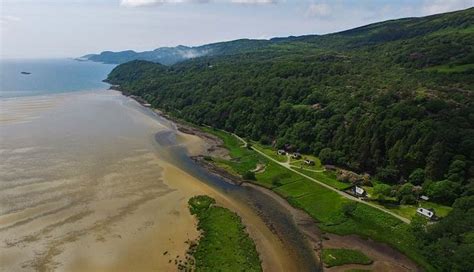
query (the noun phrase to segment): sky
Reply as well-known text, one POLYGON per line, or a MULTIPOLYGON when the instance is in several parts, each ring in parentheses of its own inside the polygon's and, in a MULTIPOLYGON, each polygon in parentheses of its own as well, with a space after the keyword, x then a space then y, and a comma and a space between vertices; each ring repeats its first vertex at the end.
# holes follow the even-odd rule
POLYGON ((331 0, 139 0, 0 0, 0 58, 50 58, 75 57, 107 50, 117 51, 131 49, 138 51, 150 50, 164 46, 186 45, 190 46, 244 38, 264 39, 294 35, 317 34, 326 34, 389 19, 423 16, 474 7, 474 0, 331 0))

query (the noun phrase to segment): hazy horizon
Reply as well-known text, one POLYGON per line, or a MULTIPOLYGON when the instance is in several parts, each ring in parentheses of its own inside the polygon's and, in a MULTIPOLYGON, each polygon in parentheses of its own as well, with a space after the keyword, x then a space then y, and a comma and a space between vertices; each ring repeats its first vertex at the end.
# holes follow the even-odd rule
POLYGON ((152 50, 159 47, 183 45, 190 46, 240 39, 264 39, 311 34, 327 34, 385 20, 407 17, 416 17, 464 9, 472 6, 472 0, 430 1, 423 0, 411 1, 346 1, 305 1, 249 0, 106 0, 99 1, 85 0, 76 0, 66 3, 56 0, 37 1, 29 0, 6 0, 1 2, 0 29, 0 58, 4 59, 77 57, 87 54, 109 50, 113 51, 132 50, 139 51, 152 50))

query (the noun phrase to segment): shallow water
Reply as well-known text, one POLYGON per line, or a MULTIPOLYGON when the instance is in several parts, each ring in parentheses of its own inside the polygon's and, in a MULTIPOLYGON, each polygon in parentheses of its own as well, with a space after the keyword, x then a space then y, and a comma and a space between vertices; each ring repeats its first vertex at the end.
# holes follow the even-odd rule
POLYGON ((77 91, 88 91, 105 89, 109 86, 102 81, 115 66, 115 65, 97 63, 86 61, 78 61, 71 59, 2 59, 0 62, 0 97, 4 98, 9 97, 17 97, 63 93, 77 91), (21 72, 26 72, 31 73, 26 75, 21 72))
MULTIPOLYGON (((153 134, 165 127, 144 115, 140 106, 117 93, 111 92, 98 92, 9 99, 0 101, 2 121, 0 125, 0 189, 0 210, 1 266, 7 270, 30 269, 48 269, 57 267, 54 259, 64 252, 70 254, 70 261, 81 257, 81 253, 73 254, 69 251, 86 252, 87 248, 69 246, 82 239, 95 239, 101 243, 121 233, 108 228, 120 228, 126 217, 155 200, 172 194, 173 190, 163 182, 161 168, 153 146, 153 134), (28 108, 27 112, 15 109, 28 108)), ((141 218, 126 228, 127 233, 139 228, 143 228, 160 218, 152 210, 141 213, 141 218)), ((188 219, 185 223, 193 222, 188 219)))
POLYGON ((219 203, 239 213, 256 242, 268 271, 314 270, 316 265, 301 235, 296 230, 289 216, 280 205, 249 188, 232 185, 206 172, 187 157, 185 148, 176 139, 177 132, 172 124, 130 99, 114 91, 100 91, 29 97, 0 99, 0 270, 9 271, 128 271, 177 270, 173 262, 178 255, 182 256, 187 247, 186 241, 198 237, 195 221, 187 209, 187 200, 195 194, 208 194, 216 198, 219 203), (271 222, 273 229, 267 227, 263 221, 271 222))

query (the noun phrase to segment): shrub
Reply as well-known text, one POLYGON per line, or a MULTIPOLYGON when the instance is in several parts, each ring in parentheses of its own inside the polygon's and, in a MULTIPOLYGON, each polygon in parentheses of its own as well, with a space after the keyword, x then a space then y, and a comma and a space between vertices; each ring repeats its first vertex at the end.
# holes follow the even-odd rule
POLYGON ((357 207, 357 203, 352 201, 350 202, 344 203, 342 207, 342 210, 345 216, 352 216, 354 213, 357 207))
POLYGON ((242 177, 245 181, 246 180, 256 180, 255 173, 251 171, 248 171, 246 172, 242 175, 242 177))
POLYGON ((367 265, 373 262, 371 259, 361 252, 356 250, 346 249, 323 249, 322 255, 323 261, 327 267, 338 266, 348 264, 362 264, 367 265))
POLYGON ((386 197, 391 197, 392 195, 392 188, 390 185, 384 184, 376 184, 374 187, 374 194, 378 196, 379 199, 382 199, 386 197))

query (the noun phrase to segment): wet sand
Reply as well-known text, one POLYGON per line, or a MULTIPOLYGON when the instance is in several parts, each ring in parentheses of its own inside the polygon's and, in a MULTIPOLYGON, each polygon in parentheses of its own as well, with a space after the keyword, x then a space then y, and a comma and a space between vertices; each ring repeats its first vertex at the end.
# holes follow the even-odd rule
MULTIPOLYGON (((288 271, 296 267, 280 240, 254 211, 185 172, 166 160, 170 149, 154 142, 156 133, 172 131, 168 124, 161 123, 136 102, 113 91, 66 94, 42 97, 9 99, 0 101, 0 217, 0 271, 173 271, 177 269, 173 261, 178 256, 183 256, 188 246, 185 241, 196 239, 198 235, 195 218, 188 211, 187 200, 195 194, 207 194, 215 198, 219 204, 239 213, 256 243, 262 259, 264 268, 268 271, 288 271)), ((190 152, 197 153, 201 150, 201 140, 194 135, 178 135, 179 142, 189 147, 190 152)))
MULTIPOLYGON (((349 235, 343 236, 320 231, 315 220, 305 212, 299 209, 293 207, 284 199, 274 192, 260 186, 242 181, 239 177, 235 177, 210 163, 206 162, 202 156, 206 155, 228 159, 228 154, 222 146, 222 142, 214 137, 196 128, 182 124, 178 124, 179 130, 192 135, 196 135, 206 142, 205 146, 207 150, 201 150, 195 158, 193 159, 204 168, 213 173, 235 184, 240 184, 241 187, 246 187, 259 192, 259 197, 263 199, 265 196, 271 199, 274 205, 278 204, 279 208, 292 218, 292 220, 299 232, 305 236, 305 240, 309 243, 310 248, 316 256, 314 257, 321 263, 320 256, 323 248, 344 248, 358 250, 370 257, 374 262, 369 265, 358 265, 352 264, 328 268, 322 267, 322 271, 346 271, 352 269, 369 269, 373 271, 388 271, 392 272, 415 271, 423 271, 417 264, 401 253, 387 245, 369 239, 365 239, 355 235, 349 235)), ((277 233, 281 233, 285 230, 275 230, 280 226, 273 226, 272 223, 267 221, 267 225, 277 233)))

